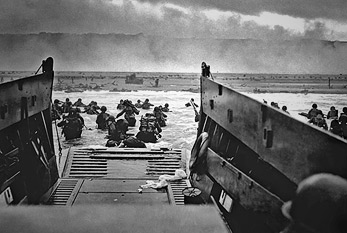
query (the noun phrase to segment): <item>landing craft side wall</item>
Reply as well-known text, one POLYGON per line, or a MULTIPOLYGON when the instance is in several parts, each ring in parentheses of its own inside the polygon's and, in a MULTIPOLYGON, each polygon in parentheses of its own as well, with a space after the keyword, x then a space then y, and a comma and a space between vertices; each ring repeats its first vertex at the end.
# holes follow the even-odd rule
POLYGON ((212 80, 202 77, 201 84, 201 98, 203 114, 205 114, 256 153, 261 159, 270 164, 286 176, 295 183, 299 182, 304 178, 312 174, 320 172, 329 172, 347 178, 347 144, 345 140, 309 124, 296 120, 289 115, 281 111, 232 90, 212 80))
POLYGON ((46 72, 41 74, 17 80, 0 85, 0 130, 1 130, 28 117, 30 117, 50 107, 51 97, 52 94, 53 72, 46 72))
POLYGON ((6 200, 6 204, 15 204, 26 202, 35 204, 39 202, 39 198, 58 180, 58 173, 56 163, 56 157, 54 153, 53 138, 51 115, 51 99, 54 73, 53 70, 53 59, 49 58, 43 62, 42 67, 43 73, 9 82, 0 85, 0 173, 0 194, 4 191, 14 198, 6 200))
POLYGON ((206 162, 207 164, 207 173, 211 175, 216 182, 212 188, 211 195, 221 204, 219 200, 221 196, 221 190, 223 189, 227 194, 231 194, 232 197, 236 202, 230 211, 225 211, 224 207, 220 207, 227 219, 230 220, 231 226, 235 227, 242 222, 248 222, 244 220, 246 219, 250 221, 245 224, 251 224, 254 229, 249 229, 245 232, 278 232, 283 229, 287 222, 283 215, 281 213, 281 208, 283 201, 247 175, 233 165, 227 162, 210 149, 207 152, 206 162), (237 215, 238 209, 237 204, 240 204, 247 214, 242 214, 248 217, 242 218, 238 213, 237 215), (262 224, 257 223, 257 219, 261 221, 262 224), (236 224, 232 223, 236 221, 236 224))

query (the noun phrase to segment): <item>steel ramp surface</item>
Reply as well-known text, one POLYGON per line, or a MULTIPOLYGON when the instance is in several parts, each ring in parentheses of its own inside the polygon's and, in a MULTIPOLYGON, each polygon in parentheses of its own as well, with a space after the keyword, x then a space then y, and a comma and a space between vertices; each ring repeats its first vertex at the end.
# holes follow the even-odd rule
POLYGON ((140 189, 140 185, 145 185, 147 180, 149 180, 157 182, 160 175, 174 175, 176 169, 180 168, 182 164, 180 151, 166 151, 156 150, 154 151, 141 149, 137 150, 136 149, 128 150, 113 148, 109 150, 105 149, 100 150, 86 149, 76 149, 72 148, 67 157, 65 168, 63 172, 63 176, 55 186, 45 204, 52 205, 74 205, 97 204, 147 204, 152 205, 157 204, 166 205, 170 204, 175 205, 184 205, 184 200, 182 190, 188 186, 188 180, 186 179, 170 182, 167 188, 157 190, 150 188, 140 189))
POLYGON ((216 209, 212 206, 187 206, 183 207, 159 205, 152 206, 118 205, 116 208, 111 205, 106 206, 96 205, 86 205, 84 206, 77 206, 74 208, 59 208, 40 206, 21 207, 0 209, 1 229, 1 233, 23 232, 24 228, 26 233, 47 232, 85 233, 98 232, 122 232, 126 233, 141 232, 160 233, 164 232, 169 233, 190 233, 194 232, 209 233, 224 233, 229 232, 223 221, 220 217, 216 209))

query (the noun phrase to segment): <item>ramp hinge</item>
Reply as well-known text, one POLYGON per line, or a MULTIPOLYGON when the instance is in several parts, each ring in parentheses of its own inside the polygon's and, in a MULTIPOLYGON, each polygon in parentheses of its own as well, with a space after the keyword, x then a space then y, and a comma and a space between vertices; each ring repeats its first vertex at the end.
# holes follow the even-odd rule
POLYGON ((8 107, 5 103, 5 105, 1 105, 0 108, 0 117, 1 119, 5 119, 5 116, 8 111, 8 107))
POLYGON ((263 136, 264 143, 266 148, 271 148, 273 144, 273 131, 271 130, 264 129, 264 138, 263 136))
POLYGON ((229 123, 232 123, 233 121, 233 110, 232 109, 228 109, 227 115, 228 117, 229 123))
POLYGON ((210 99, 209 103, 210 101, 210 107, 212 111, 214 108, 214 101, 215 100, 211 99, 210 99))

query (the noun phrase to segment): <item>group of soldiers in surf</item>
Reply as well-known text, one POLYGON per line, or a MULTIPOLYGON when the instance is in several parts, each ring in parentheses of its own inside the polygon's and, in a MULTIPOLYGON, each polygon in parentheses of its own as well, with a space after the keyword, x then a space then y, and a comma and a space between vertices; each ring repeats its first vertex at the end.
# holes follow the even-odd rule
POLYGON ((52 109, 52 119, 55 123, 57 119, 58 120, 62 120, 56 125, 63 128, 62 132, 67 140, 76 138, 80 138, 82 133, 83 128, 86 127, 83 117, 80 115, 81 111, 79 107, 85 107, 85 111, 82 112, 87 112, 88 108, 91 108, 91 106, 97 106, 97 103, 93 101, 88 105, 83 104, 81 99, 79 99, 73 104, 67 97, 65 102, 55 99, 51 109, 52 109))
MULTIPOLYGON (((280 109, 286 113, 290 115, 290 114, 287 109, 287 106, 284 105, 284 107, 283 105, 281 109, 279 105, 277 104, 279 103, 273 102, 271 102, 270 105, 275 108, 280 109)), ((266 105, 267 103, 267 101, 263 99, 263 101, 266 105)))
POLYGON ((343 107, 342 112, 339 117, 338 112, 338 110, 333 106, 331 106, 329 111, 326 115, 319 109, 318 108, 317 104, 314 103, 311 110, 306 114, 299 114, 305 116, 309 119, 309 123, 311 123, 327 130, 328 130, 328 126, 326 120, 323 118, 327 117, 326 118, 331 120, 329 131, 336 135, 340 136, 346 139, 347 139, 347 107, 343 107))
POLYGON ((52 120, 60 120, 63 115, 70 112, 70 109, 74 108, 75 110, 76 108, 79 113, 85 113, 93 115, 94 114, 99 114, 101 110, 96 101, 92 101, 87 105, 83 103, 81 98, 79 98, 73 105, 69 98, 66 98, 65 102, 63 102, 57 99, 55 99, 52 107, 52 120), (83 108, 83 110, 80 109, 83 108))
MULTIPOLYGON (((139 110, 137 109, 140 108, 146 110, 150 109, 154 105, 149 102, 149 99, 145 99, 145 101, 137 100, 136 104, 132 104, 132 101, 128 100, 123 100, 121 99, 119 105, 118 103, 117 109, 122 110, 117 116, 116 119, 120 116, 125 113, 125 119, 129 122, 129 126, 135 126, 135 121, 134 123, 135 118, 135 114, 138 114, 139 110)), ((160 106, 158 106, 154 107, 154 109, 153 113, 157 120, 159 125, 162 127, 166 126, 166 119, 167 115, 163 112, 169 112, 169 104, 165 103, 164 107, 160 106)))
MULTIPOLYGON (((344 107, 339 117, 338 112, 338 110, 333 106, 332 105, 329 111, 326 115, 319 109, 316 103, 314 103, 308 113, 303 112, 298 114, 307 118, 308 119, 308 123, 315 125, 326 130, 328 130, 334 134, 342 137, 346 139, 347 139, 347 107, 344 107), (330 128, 327 122, 324 118, 331 120, 330 124, 330 128)), ((275 102, 271 102, 271 106, 275 108, 280 109, 279 105, 275 102)), ((286 106, 283 106, 282 109, 285 112, 289 114, 289 113, 286 106)), ((263 100, 265 104, 267 101, 263 100)))
POLYGON ((136 124, 136 119, 135 115, 139 115, 141 108, 146 110, 150 109, 154 105, 150 103, 148 98, 143 102, 138 100, 136 104, 134 105, 131 100, 121 100, 117 107, 120 111, 115 117, 107 112, 107 107, 103 106, 99 107, 95 101, 91 101, 91 103, 87 105, 83 104, 81 99, 78 99, 73 105, 67 97, 65 103, 56 99, 52 106, 52 120, 62 120, 57 125, 62 128, 62 132, 67 140, 81 137, 83 127, 85 127, 83 117, 81 117, 80 113, 93 114, 97 115, 96 121, 98 129, 108 131, 106 146, 131 147, 146 147, 145 143, 149 142, 154 143, 161 137, 162 127, 166 126, 167 115, 163 112, 169 112, 169 104, 165 103, 164 107, 160 106, 154 107, 153 112, 148 112, 140 118, 139 132, 134 136, 127 133, 129 127, 134 127, 136 124), (120 117, 124 115, 124 119, 115 120, 120 117), (84 107, 84 111, 80 109, 84 107))
POLYGON ((154 107, 153 112, 148 112, 144 115, 141 116, 140 121, 139 132, 134 136, 127 134, 128 127, 135 127, 136 123, 136 117, 140 112, 139 108, 147 110, 154 106, 147 98, 142 104, 140 100, 134 105, 131 100, 126 100, 121 100, 117 107, 120 111, 115 117, 107 113, 106 110, 99 114, 96 121, 99 129, 108 130, 108 139, 106 146, 110 147, 114 146, 123 147, 130 147, 137 148, 146 147, 145 143, 155 143, 161 137, 162 127, 166 127, 166 120, 167 116, 164 112, 169 112, 169 106, 166 102, 165 107, 159 106, 154 107), (124 115, 124 119, 115 120, 120 116, 124 115))

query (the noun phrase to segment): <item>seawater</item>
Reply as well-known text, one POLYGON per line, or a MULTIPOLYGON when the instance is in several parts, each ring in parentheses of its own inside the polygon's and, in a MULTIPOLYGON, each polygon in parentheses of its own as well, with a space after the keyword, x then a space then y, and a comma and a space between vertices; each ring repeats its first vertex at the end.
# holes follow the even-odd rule
POLYGON ((298 114, 304 112, 308 113, 308 111, 312 108, 312 104, 316 103, 319 109, 326 115, 330 109, 331 106, 333 106, 341 113, 343 107, 347 107, 347 95, 341 94, 322 94, 310 93, 306 94, 284 93, 242 93, 248 96, 261 102, 265 99, 270 106, 271 101, 278 103, 280 107, 287 106, 290 115, 297 119, 302 121, 307 122, 307 118, 304 117, 298 114))
MULTIPOLYGON (((96 91, 88 91, 81 93, 66 93, 62 91, 54 91, 52 99, 58 99, 64 102, 67 97, 74 103, 78 98, 82 98, 83 103, 87 104, 93 100, 97 102, 99 106, 106 106, 108 113, 115 116, 120 112, 116 107, 121 99, 129 99, 134 103, 139 99, 143 101, 147 98, 156 106, 163 105, 168 102, 171 112, 167 112, 167 126, 163 128, 162 137, 156 144, 148 143, 146 147, 153 148, 165 147, 183 149, 191 149, 196 138, 198 123, 194 121, 195 114, 193 108, 184 106, 193 97, 196 103, 200 105, 200 94, 181 91, 144 91, 122 92, 96 91)), ((301 112, 308 112, 314 102, 326 115, 331 106, 335 106, 341 114, 343 107, 347 106, 347 95, 329 94, 312 94, 270 93, 242 93, 261 102, 265 99, 269 105, 272 101, 278 103, 280 107, 286 105, 291 116, 301 121, 308 122, 305 117, 298 115, 301 112)), ((96 129, 96 115, 90 115, 83 113, 82 116, 85 120, 86 128, 83 130, 82 137, 78 139, 67 141, 62 137, 60 128, 58 133, 62 147, 67 148, 71 146, 104 146, 107 140, 105 137, 108 132, 96 129)), ((134 133, 138 130, 140 117, 146 113, 153 111, 153 107, 149 110, 140 109, 140 114, 136 116, 137 120, 136 126, 129 130, 134 133)), ((57 150, 57 143, 55 146, 57 150)))
MULTIPOLYGON (((147 147, 152 148, 158 148, 162 147, 175 148, 179 149, 184 148, 190 149, 195 141, 197 131, 198 123, 194 121, 195 114, 193 108, 184 106, 192 97, 198 105, 200 102, 200 93, 169 91, 152 91, 120 92, 98 91, 88 91, 81 93, 66 93, 62 91, 53 91, 52 100, 57 99, 64 101, 68 97, 73 104, 80 97, 83 103, 88 104, 93 100, 97 102, 99 106, 107 106, 107 113, 115 116, 121 111, 116 108, 120 100, 128 99, 135 103, 139 99, 143 102, 147 97, 150 102, 156 106, 163 105, 168 102, 170 111, 166 113, 167 117, 167 126, 162 128, 161 138, 155 143, 146 143, 147 147)), ((80 115, 84 118, 86 127, 83 131, 80 139, 65 141, 61 134, 61 131, 58 127, 58 132, 63 149, 72 146, 105 146, 107 139, 104 139, 108 132, 96 129, 96 115, 90 115, 83 113, 80 115)), ((148 112, 152 112, 154 107, 147 110, 140 109, 139 115, 136 115, 137 122, 135 127, 129 127, 129 133, 135 133, 138 131, 140 118, 148 112)), ((117 119, 125 118, 123 115, 117 119)))

